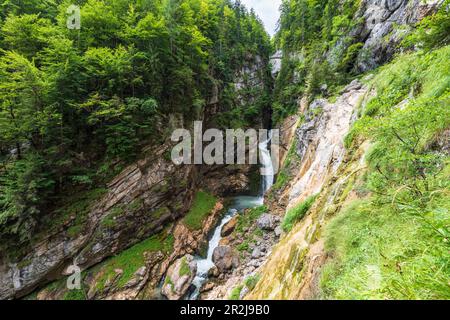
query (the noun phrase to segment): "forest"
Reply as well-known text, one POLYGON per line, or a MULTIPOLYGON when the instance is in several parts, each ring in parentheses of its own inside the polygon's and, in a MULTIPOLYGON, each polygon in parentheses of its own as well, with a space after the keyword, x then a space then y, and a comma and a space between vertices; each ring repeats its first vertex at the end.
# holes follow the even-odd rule
POLYGON ((145 1, 139 0, 75 1, 81 8, 82 30, 71 30, 66 27, 67 9, 74 1, 42 0, 4 1, 1 7, 0 68, 0 151, 1 157, 0 182, 0 236, 2 240, 27 241, 39 225, 45 213, 60 205, 65 194, 86 191, 103 184, 129 162, 136 159, 144 146, 162 143, 169 137, 180 115, 185 124, 202 117, 204 106, 211 97, 215 87, 220 87, 221 113, 216 120, 221 127, 251 125, 254 118, 269 102, 268 93, 259 96, 257 100, 242 106, 236 103, 236 93, 230 82, 243 63, 259 54, 267 60, 271 49, 270 39, 257 16, 238 3, 225 0, 177 0, 145 1), (231 123, 240 118, 240 123, 231 123))

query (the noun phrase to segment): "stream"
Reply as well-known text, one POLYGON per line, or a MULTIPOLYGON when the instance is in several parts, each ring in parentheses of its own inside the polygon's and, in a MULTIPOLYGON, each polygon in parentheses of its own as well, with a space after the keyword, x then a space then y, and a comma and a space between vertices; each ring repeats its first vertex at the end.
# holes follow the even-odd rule
POLYGON ((265 170, 266 175, 262 175, 260 193, 258 196, 237 196, 232 198, 232 203, 227 213, 215 229, 208 243, 207 257, 196 256, 195 259, 197 263, 197 274, 193 281, 193 285, 196 289, 188 296, 188 300, 197 300, 202 286, 208 279, 208 272, 214 265, 212 260, 214 251, 219 245, 221 238, 221 231, 224 225, 230 221, 234 216, 243 210, 260 206, 264 204, 264 195, 272 186, 274 182, 273 166, 269 149, 270 141, 271 137, 269 132, 269 139, 259 144, 259 157, 261 164, 261 169, 265 170))

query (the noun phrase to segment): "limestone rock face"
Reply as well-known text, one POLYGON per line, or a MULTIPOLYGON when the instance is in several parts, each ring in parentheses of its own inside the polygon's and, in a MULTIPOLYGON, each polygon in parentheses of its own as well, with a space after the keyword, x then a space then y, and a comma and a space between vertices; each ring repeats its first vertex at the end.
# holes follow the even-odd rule
POLYGON ((306 122, 297 129, 297 137, 299 142, 297 152, 301 159, 301 164, 297 171, 297 175, 292 182, 292 187, 289 192, 290 206, 294 205, 312 195, 319 193, 325 182, 327 177, 335 173, 345 157, 345 150, 343 138, 347 133, 354 118, 354 112, 357 105, 367 95, 367 89, 363 87, 359 81, 352 81, 342 92, 342 94, 334 104, 321 99, 315 101, 311 104, 314 108, 308 111, 306 122))
POLYGON ((162 288, 162 294, 170 300, 180 300, 187 292, 195 277, 197 270, 197 264, 192 255, 187 255, 176 261, 169 267, 164 284, 162 288))
POLYGON ((23 296, 50 279, 56 279, 65 275, 64 270, 75 262, 81 269, 85 269, 161 231, 167 223, 187 211, 193 191, 180 183, 180 181, 191 181, 194 171, 189 166, 177 167, 169 160, 164 159, 164 154, 170 146, 164 145, 148 154, 141 160, 124 169, 117 177, 108 184, 104 193, 92 206, 86 214, 85 222, 81 225, 76 225, 76 214, 67 213, 68 219, 55 229, 44 231, 45 237, 26 248, 22 248, 24 253, 16 260, 7 259, 7 252, 0 252, 0 299, 4 299, 23 296), (69 233, 73 225, 82 231, 76 233, 69 233), (175 208, 174 204, 183 204, 175 208))
MULTIPOLYGON (((352 182, 347 178, 356 172, 360 172, 366 164, 361 160, 368 146, 363 145, 350 157, 346 152, 343 139, 348 132, 358 106, 364 106, 372 94, 369 90, 358 81, 353 81, 342 92, 334 103, 321 99, 313 102, 306 116, 306 122, 297 129, 298 146, 297 154, 301 156, 301 162, 296 168, 286 192, 289 192, 289 201, 287 205, 287 210, 302 202, 309 196, 320 192, 320 196, 308 213, 290 232, 284 235, 278 245, 269 253, 268 258, 256 271, 261 277, 254 289, 243 298, 245 299, 294 299, 314 299, 321 268, 327 257, 324 251, 324 241, 316 236, 321 232, 328 212, 334 212, 334 206, 338 201, 342 201, 345 187, 352 182), (292 274, 301 274, 301 277, 293 277, 292 274)), ((282 232, 278 228, 276 236, 280 236, 282 232)), ((256 266, 260 259, 255 259, 256 266)), ((256 257, 259 253, 254 251, 256 257)))
POLYGON ((239 262, 237 255, 234 253, 233 249, 229 246, 219 246, 214 250, 213 257, 213 261, 219 270, 219 271, 223 273, 229 271, 234 268, 238 266, 239 262))
POLYGON ((356 18, 363 18, 364 22, 360 27, 354 30, 352 36, 355 35, 364 43, 364 45, 358 57, 358 70, 364 72, 373 69, 390 59, 396 51, 396 46, 404 37, 409 31, 411 27, 428 15, 434 12, 437 8, 440 2, 439 0, 431 0, 427 1, 417 0, 364 0, 358 13, 356 18))

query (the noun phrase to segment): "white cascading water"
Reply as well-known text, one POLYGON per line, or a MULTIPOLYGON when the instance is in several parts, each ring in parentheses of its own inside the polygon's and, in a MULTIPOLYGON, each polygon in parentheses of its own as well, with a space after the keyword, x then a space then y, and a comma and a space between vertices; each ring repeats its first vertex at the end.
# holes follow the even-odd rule
POLYGON ((264 204, 264 195, 272 186, 274 182, 274 173, 271 155, 269 149, 271 134, 269 131, 269 136, 267 140, 258 145, 259 151, 259 157, 263 174, 261 184, 261 194, 258 196, 238 196, 233 199, 232 207, 227 213, 215 230, 208 244, 208 250, 206 258, 200 257, 196 257, 197 265, 197 273, 193 283, 195 289, 192 294, 187 298, 190 300, 196 300, 199 295, 199 290, 208 278, 208 272, 214 265, 212 259, 214 250, 218 247, 221 239, 221 231, 224 225, 230 221, 237 213, 243 210, 260 206, 264 204))

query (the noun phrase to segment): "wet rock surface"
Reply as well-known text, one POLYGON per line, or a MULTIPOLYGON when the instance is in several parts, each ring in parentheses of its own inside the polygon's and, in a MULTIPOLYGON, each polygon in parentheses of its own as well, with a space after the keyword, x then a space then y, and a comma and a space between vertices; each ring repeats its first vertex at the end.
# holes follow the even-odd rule
POLYGON ((234 216, 227 224, 226 223, 223 227, 221 231, 221 235, 222 237, 226 237, 228 236, 234 231, 238 221, 238 216, 234 216))

